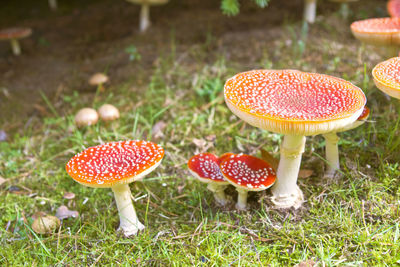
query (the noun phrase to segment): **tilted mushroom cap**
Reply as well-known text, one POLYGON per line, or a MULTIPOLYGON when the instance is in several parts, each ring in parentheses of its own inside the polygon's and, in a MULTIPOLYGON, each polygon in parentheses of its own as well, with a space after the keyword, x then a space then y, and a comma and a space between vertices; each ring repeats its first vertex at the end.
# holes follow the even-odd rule
POLYGON ((370 109, 368 107, 364 106, 364 109, 362 113, 356 121, 351 124, 348 125, 339 131, 339 132, 343 132, 346 131, 351 130, 358 127, 364 123, 366 121, 370 114, 370 109))
POLYGON ((391 0, 387 2, 387 8, 388 12, 391 17, 400 17, 400 1, 398 0, 391 0))
POLYGON ((254 126, 270 131, 278 133, 296 135, 313 135, 335 131, 355 121, 360 115, 367 100, 361 89, 342 79, 322 74, 308 73, 295 70, 254 70, 237 74, 226 82, 224 89, 225 100, 231 111, 243 120, 254 126))
POLYGON ((97 73, 90 77, 89 84, 95 86, 100 85, 107 82, 109 80, 108 76, 102 73, 97 73))
POLYGON ((17 28, 9 28, 1 30, 0 31, 0 40, 11 39, 17 39, 27 37, 31 35, 32 34, 32 30, 29 28, 19 28, 15 27, 17 28))
POLYGON ((388 46, 395 45, 395 46, 400 45, 400 18, 374 18, 353 22, 351 25, 351 30, 354 36, 361 41, 369 44, 376 45, 388 46))
POLYGON ((220 165, 221 172, 227 181, 228 181, 236 187, 240 187, 245 189, 249 191, 259 191, 264 190, 268 188, 274 184, 276 177, 275 171, 273 169, 267 162, 261 159, 249 155, 241 154, 231 155, 231 156, 224 159, 220 165))
POLYGON ((393 97, 400 99, 400 57, 394 57, 378 64, 374 68, 372 72, 373 77, 376 85, 380 90, 393 97))
POLYGON ((212 153, 202 153, 196 155, 189 159, 188 163, 188 167, 193 176, 194 176, 201 181, 205 183, 209 183, 228 184, 228 183, 224 178, 220 170, 219 165, 220 159, 212 153))
POLYGON ((165 4, 170 0, 126 0, 127 1, 135 4, 139 4, 156 5, 160 5, 165 4))
POLYGON ((91 187, 97 187, 108 188, 118 184, 124 184, 139 180, 152 171, 159 165, 164 155, 164 151, 162 147, 152 142, 142 141, 137 140, 135 141, 127 141, 113 142, 88 148, 82 152, 74 156, 66 165, 66 170, 71 177, 76 181, 84 185, 91 187))

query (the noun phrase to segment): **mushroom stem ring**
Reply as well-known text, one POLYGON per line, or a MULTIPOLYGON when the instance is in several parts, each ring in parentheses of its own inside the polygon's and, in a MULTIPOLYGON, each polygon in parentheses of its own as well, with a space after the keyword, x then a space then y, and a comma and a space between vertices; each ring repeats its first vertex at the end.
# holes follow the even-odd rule
POLYGON ((300 168, 301 160, 304 149, 306 139, 305 136, 285 135, 281 149, 281 156, 277 172, 277 177, 279 177, 272 188, 273 195, 272 200, 276 207, 281 208, 288 208, 290 207, 299 208, 303 202, 303 195, 297 184, 297 179, 300 168))
POLYGON ((116 204, 118 209, 120 220, 120 225, 118 229, 122 231, 126 237, 134 235, 139 231, 144 229, 146 227, 138 220, 131 198, 131 192, 128 184, 123 184, 121 185, 117 185, 111 188, 115 195, 116 204))

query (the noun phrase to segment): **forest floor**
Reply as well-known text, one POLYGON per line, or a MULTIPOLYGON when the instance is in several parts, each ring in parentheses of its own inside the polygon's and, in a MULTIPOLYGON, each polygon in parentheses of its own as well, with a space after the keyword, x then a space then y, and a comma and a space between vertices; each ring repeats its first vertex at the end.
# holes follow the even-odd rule
MULTIPOLYGON (((0 130, 8 136, 0 144, 0 265, 88 265, 121 264, 143 266, 288 266, 304 264, 324 266, 347 265, 393 265, 400 263, 400 202, 399 137, 400 107, 398 101, 387 97, 375 88, 370 72, 377 63, 388 57, 384 50, 362 44, 353 37, 349 29, 351 21, 365 18, 386 16, 385 1, 361 1, 351 4, 352 15, 346 20, 340 17, 338 4, 321 1, 316 23, 309 26, 307 40, 302 33, 302 15, 303 1, 272 1, 267 8, 261 9, 250 3, 242 4, 240 15, 233 17, 222 16, 218 1, 208 0, 176 1, 151 9, 152 26, 145 35, 137 32, 139 7, 122 0, 59 1, 59 11, 50 12, 45 1, 8 1, 0 10, 0 26, 28 26, 33 28, 33 35, 21 41, 23 55, 16 57, 12 56, 7 42, 0 42, 0 130), (225 80, 238 72, 259 68, 278 69, 296 69, 327 74, 343 78, 362 88, 367 97, 371 115, 367 123, 357 129, 341 134, 340 149, 342 173, 334 180, 324 179, 324 142, 321 136, 308 137, 301 168, 309 173, 299 178, 298 183, 307 200, 300 209, 281 210, 272 208, 269 190, 249 194, 249 211, 237 212, 233 205, 225 208, 216 206, 212 195, 205 186, 191 177, 186 166, 187 160, 196 153, 208 151, 219 155, 226 152, 245 153, 260 156, 260 147, 277 157, 282 136, 251 127, 235 117, 225 105, 222 92, 225 80), (154 141, 164 147, 166 154, 162 164, 141 182, 131 184, 136 210, 146 229, 134 238, 125 238, 116 233, 119 218, 111 190, 87 188, 73 181, 65 171, 65 165, 72 156, 87 147, 110 141, 144 139, 154 141), (122 118, 111 124, 101 123, 79 130, 73 123, 74 114, 82 107, 98 108, 103 102, 118 106, 122 118), (61 204, 79 212, 79 217, 64 219, 58 231, 50 235, 39 235, 32 231, 33 216, 40 212, 53 215, 61 204), (86 81, 95 72, 105 72, 111 78, 104 91, 96 94, 86 81), (63 199, 64 192, 74 192, 74 200, 63 199)), ((238 196, 232 186, 225 191, 233 200, 238 196)))

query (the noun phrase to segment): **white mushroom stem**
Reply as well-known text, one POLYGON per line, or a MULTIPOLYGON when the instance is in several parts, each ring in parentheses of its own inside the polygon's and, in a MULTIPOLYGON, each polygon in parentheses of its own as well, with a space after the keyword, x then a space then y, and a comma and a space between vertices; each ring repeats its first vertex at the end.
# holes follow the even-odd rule
POLYGON ((119 213, 120 221, 120 225, 118 230, 122 230, 125 236, 128 237, 136 234, 140 230, 144 229, 146 227, 141 223, 140 223, 137 217, 131 198, 131 192, 128 184, 121 185, 117 185, 112 187, 114 194, 117 206, 119 213))
POLYGON ((273 196, 271 200, 277 208, 291 208, 289 207, 299 208, 303 201, 303 195, 300 189, 297 185, 298 174, 300 169, 302 154, 303 153, 306 139, 304 136, 285 135, 281 146, 279 166, 277 172, 277 178, 272 190, 273 196))
POLYGON ((48 0, 49 5, 50 9, 54 10, 52 11, 57 10, 57 0, 48 0))
POLYGON ((338 142, 340 139, 334 131, 333 133, 329 133, 323 134, 323 135, 325 139, 326 154, 327 166, 328 164, 325 174, 326 177, 332 177, 335 175, 336 171, 340 169, 339 157, 338 146, 338 142))
POLYGON ((316 12, 317 0, 305 0, 304 15, 304 20, 309 23, 313 23, 315 22, 316 12))
POLYGON ((229 201, 226 197, 224 190, 226 189, 227 185, 219 185, 215 183, 209 183, 207 187, 207 189, 214 193, 214 196, 215 200, 219 205, 224 206, 228 204, 229 202, 229 201))
POLYGON ((10 41, 13 54, 17 56, 21 54, 21 49, 19 43, 17 39, 11 39, 10 41))
POLYGON ((140 17, 140 32, 144 32, 149 28, 151 24, 150 19, 150 6, 147 4, 143 4, 141 8, 140 17))
POLYGON ((236 189, 238 193, 238 198, 237 203, 235 207, 239 210, 246 210, 247 206, 247 204, 248 190, 238 187, 236 189))

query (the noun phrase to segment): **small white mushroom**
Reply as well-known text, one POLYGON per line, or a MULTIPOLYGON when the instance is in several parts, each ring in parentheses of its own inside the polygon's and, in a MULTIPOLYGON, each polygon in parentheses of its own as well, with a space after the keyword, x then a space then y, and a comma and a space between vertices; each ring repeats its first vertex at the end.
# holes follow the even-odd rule
POLYGON ((91 108, 84 108, 80 110, 79 110, 75 117, 75 123, 77 126, 78 127, 89 126, 97 123, 97 122, 99 118, 97 111, 91 108))
POLYGON ((104 104, 98 109, 98 113, 100 117, 101 120, 106 121, 112 121, 118 119, 120 116, 119 110, 114 106, 110 104, 104 104))

